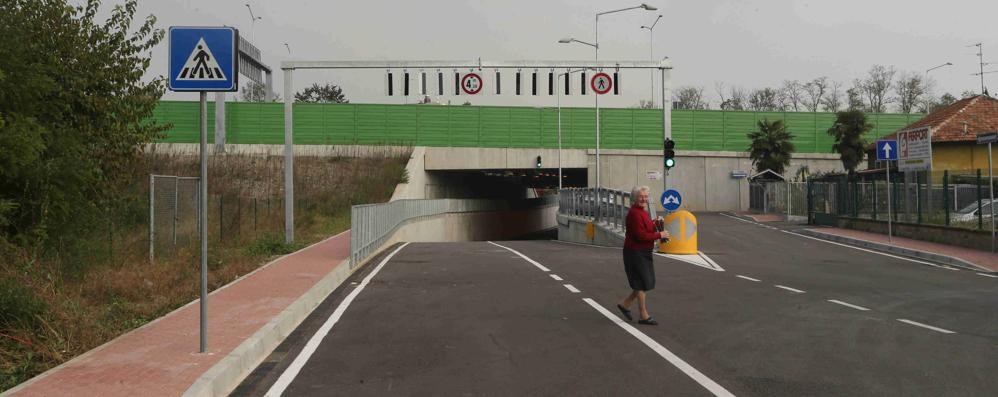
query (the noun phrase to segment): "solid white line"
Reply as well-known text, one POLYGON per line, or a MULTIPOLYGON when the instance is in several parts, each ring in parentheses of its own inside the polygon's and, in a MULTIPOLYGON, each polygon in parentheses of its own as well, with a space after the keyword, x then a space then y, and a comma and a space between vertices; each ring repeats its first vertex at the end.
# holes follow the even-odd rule
POLYGON ((512 252, 521 257, 521 258, 534 265, 541 270, 545 272, 549 272, 551 270, 544 266, 519 252, 510 248, 497 244, 493 242, 489 241, 489 243, 508 250, 512 252))
POLYGON ((744 219, 739 217, 728 215, 729 214, 720 213, 720 215, 728 217, 734 219, 744 222, 760 226, 764 226, 763 225, 757 222, 752 221, 744 219))
POLYGON ((562 281, 563 279, 559 276, 555 274, 551 274, 550 276, 555 280, 558 281, 562 281))
POLYGON ((580 246, 588 247, 593 248, 612 249, 616 249, 618 250, 623 248, 621 247, 614 247, 602 246, 590 244, 577 243, 573 242, 556 240, 548 240, 550 241, 559 243, 564 244, 580 246))
POLYGON ((862 311, 869 311, 870 309, 860 306, 837 300, 831 299, 827 301, 851 308, 862 311))
POLYGON ((741 275, 736 275, 736 277, 752 281, 756 282, 760 282, 761 280, 745 276, 741 275))
POLYGON ((822 242, 849 248, 866 252, 885 256, 931 266, 944 269, 953 270, 960 270, 951 267, 939 265, 928 262, 913 259, 894 255, 849 245, 827 240, 822 239, 801 234, 784 230, 783 232, 789 234, 822 242))
POLYGON ((987 274, 983 273, 975 273, 978 275, 986 277, 994 278, 998 278, 998 275, 987 274))
POLYGON ((589 298, 582 299, 599 312, 643 343, 666 360, 716 396, 729 396, 734 397, 734 395, 693 367, 682 359, 648 336, 622 320, 593 300, 589 298))
POLYGON ((948 330, 913 321, 905 319, 898 319, 898 321, 909 324, 921 327, 939 332, 947 334, 953 334, 956 332, 948 330))
POLYGON ((564 284, 564 287, 573 293, 579 293, 582 292, 573 286, 574 285, 568 284, 564 284))
POLYGON ((775 287, 783 289, 797 293, 805 293, 805 291, 789 287, 781 285, 774 285, 775 287))
POLYGON ((384 258, 340 304, 321 327, 316 332, 309 340, 305 346, 295 359, 266 393, 265 396, 272 397, 276 397, 282 395, 286 389, 298 374, 330 330, 336 324, 355 297, 368 285, 371 280, 391 259, 395 255, 410 243, 405 243, 384 258))

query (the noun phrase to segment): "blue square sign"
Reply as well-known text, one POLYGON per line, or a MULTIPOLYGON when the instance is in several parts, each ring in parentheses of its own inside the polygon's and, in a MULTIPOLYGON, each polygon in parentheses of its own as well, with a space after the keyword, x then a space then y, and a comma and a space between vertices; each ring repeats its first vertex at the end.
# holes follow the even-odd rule
POLYGON ((169 44, 169 73, 168 86, 171 91, 238 91, 238 31, 231 27, 173 27, 169 28, 168 36, 169 44))
POLYGON ((898 148, 896 140, 877 140, 875 148, 876 146, 877 159, 878 161, 893 160, 898 160, 898 148))

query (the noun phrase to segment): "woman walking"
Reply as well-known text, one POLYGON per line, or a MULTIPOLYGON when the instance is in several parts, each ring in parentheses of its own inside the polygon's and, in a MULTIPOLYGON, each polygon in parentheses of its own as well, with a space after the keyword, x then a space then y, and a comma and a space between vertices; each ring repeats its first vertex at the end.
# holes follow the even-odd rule
POLYGON ((646 292, 655 288, 655 276, 652 255, 655 240, 660 239, 668 240, 670 236, 667 231, 658 232, 647 210, 649 194, 648 186, 639 186, 633 188, 631 192, 632 205, 626 217, 626 231, 623 251, 624 269, 632 292, 616 306, 628 321, 633 321, 629 308, 634 301, 638 300, 639 316, 638 324, 657 325, 657 321, 652 318, 648 312, 646 304, 646 292))

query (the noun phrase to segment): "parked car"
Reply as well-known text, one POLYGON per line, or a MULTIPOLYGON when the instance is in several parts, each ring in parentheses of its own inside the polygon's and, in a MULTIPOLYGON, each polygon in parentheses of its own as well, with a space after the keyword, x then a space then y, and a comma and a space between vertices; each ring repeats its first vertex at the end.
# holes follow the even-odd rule
MULTIPOLYGON (((956 221, 976 221, 978 217, 978 203, 975 202, 954 213, 952 219, 956 221)), ((980 202, 980 210, 985 219, 991 217, 991 206, 992 204, 990 199, 982 199, 980 202)), ((997 216, 998 214, 998 206, 994 209, 997 216)))

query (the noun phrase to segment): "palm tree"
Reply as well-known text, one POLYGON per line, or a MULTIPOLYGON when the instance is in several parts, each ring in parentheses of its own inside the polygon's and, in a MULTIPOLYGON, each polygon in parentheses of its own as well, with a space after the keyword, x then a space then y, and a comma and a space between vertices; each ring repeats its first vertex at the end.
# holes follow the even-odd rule
POLYGON ((782 175, 785 169, 789 164, 792 154, 795 149, 794 145, 791 141, 794 137, 786 128, 782 120, 771 121, 765 119, 758 122, 759 130, 746 134, 751 141, 749 148, 750 157, 758 173, 768 169, 782 175))
POLYGON ((856 168, 864 159, 867 144, 863 136, 865 133, 873 128, 872 124, 867 123, 865 115, 862 111, 856 110, 838 112, 836 121, 827 133, 836 139, 831 149, 839 154, 844 168, 848 171, 849 175, 852 176, 856 168))

